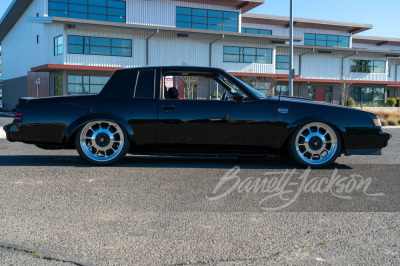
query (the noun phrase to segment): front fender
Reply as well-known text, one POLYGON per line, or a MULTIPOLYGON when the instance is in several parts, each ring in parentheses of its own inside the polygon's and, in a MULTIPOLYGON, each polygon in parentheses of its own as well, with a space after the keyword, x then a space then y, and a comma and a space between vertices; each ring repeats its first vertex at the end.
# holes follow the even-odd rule
POLYGON ((86 115, 79 118, 73 122, 65 129, 63 133, 64 135, 63 140, 64 138, 64 143, 68 143, 78 130, 84 125, 90 122, 97 120, 105 120, 116 123, 123 127, 125 130, 129 138, 132 140, 133 136, 134 136, 134 132, 132 128, 126 120, 121 117, 112 114, 102 113, 92 113, 87 115, 86 115))
POLYGON ((286 128, 288 130, 292 130, 297 127, 301 125, 313 122, 320 122, 329 124, 334 126, 338 129, 339 129, 341 133, 345 135, 346 133, 346 128, 339 122, 334 119, 328 117, 316 116, 306 116, 308 117, 303 117, 289 123, 286 128))

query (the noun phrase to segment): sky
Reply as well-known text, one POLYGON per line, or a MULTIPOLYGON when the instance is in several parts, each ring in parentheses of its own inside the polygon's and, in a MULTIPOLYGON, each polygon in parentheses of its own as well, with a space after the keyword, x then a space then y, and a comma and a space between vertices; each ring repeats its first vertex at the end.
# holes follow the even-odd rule
MULTIPOLYGON (((317 19, 360 23, 373 24, 374 28, 360 34, 361 35, 387 37, 400 38, 400 0, 294 0, 294 17, 317 19)), ((259 7, 250 11, 250 13, 266 14, 271 15, 289 16, 289 0, 265 0, 265 3, 259 7)), ((0 17, 2 16, 12 0, 0 0, 0 17)))

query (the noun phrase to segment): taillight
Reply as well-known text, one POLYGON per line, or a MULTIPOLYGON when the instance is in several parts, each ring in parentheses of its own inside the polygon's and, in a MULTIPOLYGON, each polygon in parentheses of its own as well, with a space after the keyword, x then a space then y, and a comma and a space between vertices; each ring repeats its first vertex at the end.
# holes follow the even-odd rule
POLYGON ((23 117, 23 113, 21 112, 16 112, 14 118, 14 122, 21 122, 23 117))

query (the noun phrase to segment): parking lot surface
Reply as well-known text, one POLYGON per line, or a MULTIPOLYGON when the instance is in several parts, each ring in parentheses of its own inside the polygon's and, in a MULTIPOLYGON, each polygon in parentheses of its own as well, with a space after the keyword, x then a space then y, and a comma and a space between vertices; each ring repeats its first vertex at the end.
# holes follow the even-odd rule
MULTIPOLYGON (((89 165, 80 158, 75 150, 61 151, 46 151, 27 144, 9 142, 0 137, 0 265, 141 265, 212 264, 227 265, 294 264, 299 265, 322 264, 348 265, 349 264, 400 264, 400 204, 398 195, 400 166, 400 129, 386 129, 393 137, 383 156, 362 156, 340 157, 334 166, 321 170, 297 169, 289 184, 278 186, 274 182, 285 181, 295 167, 289 160, 276 158, 256 159, 137 156, 127 156, 120 164, 110 167, 98 167, 89 165), (337 181, 329 189, 318 188, 324 178, 337 181), (264 191, 257 189, 257 179, 261 182, 266 178, 270 186, 264 191)), ((10 118, 0 118, 0 125, 10 122, 10 118)))

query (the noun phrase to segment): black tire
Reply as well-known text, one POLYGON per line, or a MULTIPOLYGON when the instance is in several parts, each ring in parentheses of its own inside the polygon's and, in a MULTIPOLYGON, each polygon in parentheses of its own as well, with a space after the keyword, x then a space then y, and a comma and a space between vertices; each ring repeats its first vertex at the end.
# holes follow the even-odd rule
POLYGON ((340 134, 336 128, 325 123, 319 122, 309 122, 311 123, 304 124, 298 127, 291 136, 287 144, 287 149, 290 156, 297 165, 304 168, 310 167, 314 169, 324 168, 334 163, 334 162, 341 153, 342 147, 342 142, 340 134), (310 135, 306 135, 308 131, 310 135), (316 159, 318 155, 320 159, 316 159))
POLYGON ((105 166, 115 164, 124 158, 128 151, 130 146, 130 142, 124 128, 116 123, 104 120, 99 120, 95 121, 91 121, 80 128, 75 137, 75 146, 80 156, 91 164, 105 166))

